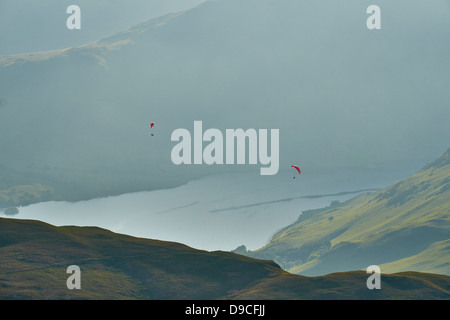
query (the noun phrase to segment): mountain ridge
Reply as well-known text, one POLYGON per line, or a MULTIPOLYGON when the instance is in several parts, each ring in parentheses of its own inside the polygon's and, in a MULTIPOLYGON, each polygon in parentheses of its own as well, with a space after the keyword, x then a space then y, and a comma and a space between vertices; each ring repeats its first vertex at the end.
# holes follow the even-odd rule
POLYGON ((432 168, 437 168, 445 166, 450 164, 450 147, 444 154, 437 159, 431 163, 423 167, 423 170, 426 170, 432 168))
POLYGON ((167 14, 160 17, 154 18, 125 30, 103 38, 99 40, 89 42, 82 45, 60 49, 5 55, 0 55, 0 67, 8 67, 13 66, 16 64, 34 63, 56 58, 63 58, 68 59, 70 55, 79 54, 87 56, 91 55, 100 57, 98 60, 100 65, 105 66, 104 54, 109 51, 115 50, 124 45, 132 44, 134 42, 128 38, 129 33, 138 33, 146 31, 150 29, 155 28, 164 24, 171 19, 186 11, 181 11, 177 13, 167 14))

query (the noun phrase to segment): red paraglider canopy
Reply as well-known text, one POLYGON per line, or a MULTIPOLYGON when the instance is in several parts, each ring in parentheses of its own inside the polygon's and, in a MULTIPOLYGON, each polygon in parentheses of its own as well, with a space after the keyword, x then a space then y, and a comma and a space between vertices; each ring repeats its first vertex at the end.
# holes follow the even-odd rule
POLYGON ((300 168, 296 165, 291 165, 291 168, 295 168, 298 172, 300 175, 301 173, 301 172, 300 168))
POLYGON ((152 129, 154 126, 154 122, 151 122, 150 125, 152 129))

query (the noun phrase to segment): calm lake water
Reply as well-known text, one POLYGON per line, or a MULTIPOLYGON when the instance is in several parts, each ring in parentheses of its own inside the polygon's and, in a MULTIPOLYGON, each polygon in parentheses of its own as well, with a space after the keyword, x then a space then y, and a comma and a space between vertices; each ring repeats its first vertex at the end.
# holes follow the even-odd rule
POLYGON ((140 237, 180 242, 195 248, 207 250, 231 250, 241 245, 246 245, 247 249, 252 250, 259 248, 268 242, 275 232, 294 222, 304 210, 325 207, 335 200, 344 201, 358 195, 365 189, 382 188, 411 174, 410 170, 369 170, 343 169, 321 173, 312 173, 304 172, 295 178, 292 171, 281 172, 273 177, 261 176, 257 174, 232 174, 212 176, 190 182, 177 188, 125 194, 118 196, 75 202, 45 202, 18 208, 20 212, 12 218, 40 220, 58 226, 69 225, 102 227, 116 232, 140 237))

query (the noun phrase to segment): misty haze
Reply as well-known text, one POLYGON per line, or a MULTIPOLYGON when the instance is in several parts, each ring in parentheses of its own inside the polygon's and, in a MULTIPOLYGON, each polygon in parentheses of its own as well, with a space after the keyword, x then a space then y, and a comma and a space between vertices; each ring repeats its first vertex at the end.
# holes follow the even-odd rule
MULTIPOLYGON (((17 216, 56 222, 60 224, 93 223, 121 230, 115 217, 129 213, 94 207, 99 198, 144 192, 152 201, 127 205, 135 211, 134 206, 149 206, 148 211, 139 209, 140 214, 183 208, 186 215, 200 213, 224 217, 228 208, 245 208, 254 204, 275 201, 270 214, 276 223, 270 232, 267 224, 256 242, 263 243, 276 231, 295 220, 303 209, 325 206, 341 197, 316 202, 276 201, 314 194, 323 194, 383 187, 417 171, 448 149, 450 106, 450 28, 450 8, 448 1, 438 0, 432 4, 419 1, 376 1, 382 11, 382 29, 370 31, 366 26, 368 1, 231 0, 202 1, 133 1, 110 7, 106 1, 78 1, 82 14, 82 30, 68 31, 65 25, 67 2, 46 0, 35 2, 0 0, 0 142, 0 208, 20 207, 17 216), (259 171, 259 165, 176 165, 171 161, 172 131, 181 128, 191 128, 195 120, 202 120, 205 128, 216 128, 224 133, 227 128, 279 129, 279 174, 274 177, 259 177, 244 190, 242 178, 259 171), (61 220, 54 211, 26 211, 57 201, 77 201, 90 200, 93 207, 61 220), (219 208, 198 206, 215 188, 222 202, 220 187, 201 179, 213 179, 236 191, 219 208), (281 204, 290 204, 285 219, 276 220, 281 204), (293 179, 292 164, 299 165, 305 173, 293 179), (328 175, 326 180, 314 180, 308 172, 328 175), (43 8, 48 8, 47 25, 42 25, 43 8), (257 188, 266 185, 272 188, 252 196, 257 188), (14 15, 25 7, 30 9, 15 20, 14 15), (183 197, 184 201, 172 205, 172 197, 183 197), (193 196, 188 193, 190 186, 200 187, 193 196), (351 183, 347 185, 339 172, 345 172, 351 183), (160 199, 154 192, 164 194, 160 199), (150 130, 150 122, 157 124, 150 130)), ((243 222, 238 219, 228 221, 228 228, 243 222)), ((235 242, 249 245, 251 236, 235 242)), ((192 245, 202 246, 196 239, 192 245)))

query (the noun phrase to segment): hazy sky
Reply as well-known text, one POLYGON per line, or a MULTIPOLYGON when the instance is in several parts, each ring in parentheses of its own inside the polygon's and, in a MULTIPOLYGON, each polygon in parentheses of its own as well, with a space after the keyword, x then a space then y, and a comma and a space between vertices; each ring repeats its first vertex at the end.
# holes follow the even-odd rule
MULTIPOLYGON (((194 166, 174 166, 169 158, 174 143, 169 140, 173 130, 180 128, 193 130, 193 120, 203 120, 204 128, 231 129, 280 129, 280 168, 288 168, 294 163, 306 167, 358 166, 369 167, 396 161, 414 161, 439 157, 449 146, 450 92, 450 6, 448 1, 376 0, 381 9, 381 30, 368 30, 366 9, 373 1, 218 0, 208 2, 157 25, 144 24, 89 47, 69 51, 56 58, 5 67, 0 70, 0 132, 2 150, 16 159, 59 165, 70 163, 84 169, 117 171, 139 168, 164 179, 169 175, 181 177, 200 171, 211 173, 220 172, 224 167, 194 166), (156 121, 157 135, 149 141, 148 123, 156 121), (100 45, 122 41, 122 45, 111 51, 101 49, 100 45)), ((80 39, 93 40, 129 27, 131 23, 145 21, 160 12, 177 11, 201 1, 182 2, 184 7, 178 7, 179 1, 152 1, 158 10, 144 10, 146 1, 79 1, 83 21, 79 39, 65 27, 65 5, 48 1, 49 13, 45 13, 43 1, 31 3, 15 20, 7 9, 28 1, 1 1, 2 24, 9 20, 9 33, 2 32, 1 49, 5 52, 14 47, 41 48, 46 41, 57 40, 64 46, 79 44, 80 39)), ((51 42, 44 49, 56 48, 56 42, 51 42)))

